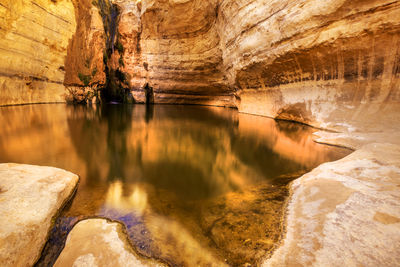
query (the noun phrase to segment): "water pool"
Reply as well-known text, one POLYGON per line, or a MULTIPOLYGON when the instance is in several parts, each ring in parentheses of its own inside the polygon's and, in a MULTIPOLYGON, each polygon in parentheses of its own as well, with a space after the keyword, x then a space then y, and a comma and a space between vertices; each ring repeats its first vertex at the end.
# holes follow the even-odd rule
POLYGON ((37 265, 47 266, 54 262, 62 247, 68 232, 77 221, 91 217, 103 217, 122 222, 133 246, 141 255, 158 259, 172 266, 230 265, 235 266, 255 264, 269 253, 280 239, 285 199, 288 195, 288 183, 322 163, 339 159, 348 154, 349 150, 318 144, 312 141, 312 128, 296 123, 277 121, 267 118, 239 113, 232 109, 212 107, 160 105, 153 106, 137 105, 105 105, 101 107, 71 106, 59 104, 13 106, 0 108, 0 162, 10 162, 52 166, 62 168, 80 175, 80 182, 75 196, 56 221, 49 240, 37 265))

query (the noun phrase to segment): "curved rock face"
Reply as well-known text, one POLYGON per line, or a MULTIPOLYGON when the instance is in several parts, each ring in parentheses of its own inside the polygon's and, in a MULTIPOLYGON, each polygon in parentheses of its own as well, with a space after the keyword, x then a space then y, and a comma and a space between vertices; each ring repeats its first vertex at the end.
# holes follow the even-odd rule
POLYGON ((352 115, 370 103, 382 105, 388 103, 399 102, 400 44, 400 3, 396 1, 352 1, 340 0, 327 3, 315 0, 289 1, 260 1, 223 1, 220 8, 220 20, 222 47, 224 54, 224 68, 229 78, 229 84, 240 90, 241 101, 238 107, 239 111, 299 121, 322 127, 333 127, 327 123, 334 121, 346 121, 354 119, 354 116, 348 116, 349 110, 352 115))
POLYGON ((128 75, 135 99, 139 102, 145 102, 146 85, 154 91, 154 102, 169 102, 176 103, 187 102, 203 104, 205 96, 214 100, 208 104, 218 104, 217 96, 230 95, 225 101, 245 112, 299 121, 322 127, 335 128, 330 122, 354 119, 347 116, 348 112, 367 103, 380 103, 399 102, 399 19, 399 3, 395 1, 332 1, 328 4, 313 0, 289 1, 260 0, 256 1, 199 1, 195 0, 179 1, 144 0, 138 4, 128 1, 119 0, 118 4, 122 11, 119 28, 126 51, 123 56, 125 65, 124 72, 128 75), (236 102, 234 95, 240 95, 240 101, 236 102))
POLYGON ((136 100, 140 102, 145 101, 145 91, 146 85, 153 89, 155 103, 192 103, 203 104, 232 105, 232 90, 227 87, 225 77, 220 68, 222 61, 222 52, 219 46, 219 36, 216 25, 217 15, 217 0, 206 1, 200 0, 177 0, 171 1, 153 0, 151 1, 143 1, 137 5, 126 4, 126 0, 120 4, 122 11, 119 29, 124 45, 127 49, 124 55, 125 71, 131 76, 130 81, 136 100))
POLYGON ((22 0, 1 0, 0 6, 0 105, 45 102, 64 102, 65 89, 63 85, 65 70, 64 60, 67 54, 68 41, 76 29, 74 6, 70 0, 36 0, 32 1, 22 0))
POLYGON ((67 0, 59 1, 41 0, 30 2, 20 0, 16 2, 3 1, 0 10, 4 15, 0 23, 3 37, 0 42, 3 60, 0 64, 1 85, 0 104, 62 101, 63 83, 79 96, 87 95, 89 90, 106 85, 107 68, 115 69, 119 84, 131 91, 136 102, 209 104, 214 105, 237 106, 240 111, 299 121, 322 127, 338 128, 330 123, 335 120, 349 120, 348 113, 366 103, 398 103, 400 99, 399 87, 400 59, 399 44, 400 10, 398 1, 382 1, 372 0, 362 1, 336 0, 325 3, 315 0, 278 1, 274 0, 207 0, 150 0, 134 1, 128 0, 100 1, 78 0, 72 2, 67 0), (109 22, 105 22, 100 2, 117 5, 120 15, 115 19, 118 26, 115 39, 109 48, 113 52, 104 58, 107 40, 110 36, 109 22), (64 64, 68 41, 74 32, 74 36, 69 45, 67 58, 64 64))

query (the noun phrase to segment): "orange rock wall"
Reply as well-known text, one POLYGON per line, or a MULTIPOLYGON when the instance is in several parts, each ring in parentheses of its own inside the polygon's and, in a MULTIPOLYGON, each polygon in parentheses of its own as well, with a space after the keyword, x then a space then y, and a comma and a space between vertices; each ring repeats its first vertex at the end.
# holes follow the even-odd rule
MULTIPOLYGON (((124 86, 131 89, 134 100, 140 103, 146 101, 145 88, 152 88, 154 95, 152 99, 155 103, 182 103, 216 105, 236 107, 243 112, 305 122, 320 127, 339 129, 341 123, 354 120, 362 121, 388 106, 394 106, 396 111, 400 98, 399 86, 400 60, 400 1, 366 0, 362 1, 334 0, 327 3, 316 0, 211 0, 207 1, 193 0, 113 0, 119 9, 118 28, 118 41, 123 47, 123 52, 116 52, 108 59, 110 65, 119 68, 125 77, 124 86)), ((1 21, 3 38, 0 43, 3 60, 0 64, 0 105, 22 103, 63 101, 63 93, 72 89, 86 95, 86 90, 106 84, 105 66, 103 60, 106 34, 98 6, 88 0, 70 1, 45 1, 28 3, 21 0, 14 3, 4 0, 1 7, 5 16, 1 21), (82 76, 88 77, 85 85, 82 76), (53 23, 44 22, 46 18, 53 23)))
POLYGON ((64 102, 65 89, 63 85, 65 70, 65 60, 69 40, 75 31, 76 25, 74 7, 70 0, 59 0, 55 1, 47 0, 0 0, 0 105, 51 102, 64 102))
POLYGON ((205 1, 200 0, 172 1, 154 0, 156 1, 142 1, 134 6, 131 1, 123 1, 117 2, 121 7, 122 13, 119 25, 119 31, 122 37, 123 43, 127 50, 124 55, 125 69, 130 77, 130 81, 136 101, 141 102, 145 101, 143 88, 148 84, 154 90, 154 103, 186 103, 220 105, 232 105, 233 96, 232 89, 227 86, 225 75, 221 72, 222 58, 222 52, 219 45, 220 41, 216 22, 217 0, 205 1))
POLYGON ((397 106, 400 100, 400 5, 399 1, 348 1, 344 0, 324 2, 314 0, 286 1, 223 1, 220 7, 219 21, 222 44, 224 69, 229 81, 229 85, 239 90, 240 100, 237 107, 243 112, 305 122, 316 126, 337 129, 345 122, 364 121, 384 110, 385 106, 392 105, 397 106))

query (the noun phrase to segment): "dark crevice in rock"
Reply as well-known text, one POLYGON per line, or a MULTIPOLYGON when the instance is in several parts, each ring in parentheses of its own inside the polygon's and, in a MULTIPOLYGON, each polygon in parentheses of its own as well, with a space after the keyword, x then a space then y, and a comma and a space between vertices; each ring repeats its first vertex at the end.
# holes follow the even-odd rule
POLYGON ((146 103, 147 105, 155 103, 154 102, 154 95, 153 88, 149 86, 149 84, 147 83, 144 88, 146 99, 146 103))
POLYGON ((74 221, 72 224, 66 225, 64 219, 61 215, 63 211, 69 209, 76 194, 79 186, 80 178, 79 179, 71 193, 65 200, 61 207, 53 217, 52 220, 52 225, 49 230, 47 237, 47 241, 43 247, 39 258, 33 266, 36 267, 53 266, 58 256, 61 252, 64 247, 65 241, 68 234, 77 221, 74 221), (62 220, 64 223, 63 225, 59 225, 62 220), (58 236, 61 232, 61 238, 58 236))
POLYGON ((120 102, 122 103, 131 102, 132 97, 130 95, 130 91, 127 77, 122 68, 125 66, 123 56, 125 49, 120 41, 120 36, 118 31, 118 27, 120 16, 120 11, 118 6, 109 0, 99 0, 94 3, 99 9, 100 14, 102 18, 106 40, 106 50, 103 54, 103 60, 105 67, 106 83, 105 87, 101 90, 101 97, 104 102, 120 102))

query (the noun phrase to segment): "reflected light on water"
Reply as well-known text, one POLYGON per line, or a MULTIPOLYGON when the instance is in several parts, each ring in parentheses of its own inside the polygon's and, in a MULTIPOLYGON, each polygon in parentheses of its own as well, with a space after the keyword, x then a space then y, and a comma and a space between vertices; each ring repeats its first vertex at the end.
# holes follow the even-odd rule
POLYGON ((145 191, 136 185, 131 185, 128 192, 132 192, 125 197, 123 193, 124 185, 120 180, 109 185, 106 197, 105 203, 104 205, 108 208, 112 208, 117 209, 120 211, 127 211, 134 212, 139 215, 142 215, 147 205, 147 195, 145 191))
POLYGON ((141 254, 160 259, 172 265, 192 266, 197 265, 232 265, 255 264, 271 250, 280 237, 284 200, 288 194, 287 183, 324 162, 338 159, 348 154, 347 150, 320 145, 312 141, 312 129, 303 125, 276 121, 262 117, 240 114, 236 110, 212 107, 178 106, 106 105, 96 108, 83 106, 47 105, 0 107, 0 162, 12 162, 52 166, 62 168, 78 174, 81 179, 78 190, 70 206, 61 215, 52 234, 51 241, 46 247, 45 254, 39 266, 51 265, 60 250, 67 231, 80 219, 95 216, 105 217, 123 222, 132 243, 141 254))

